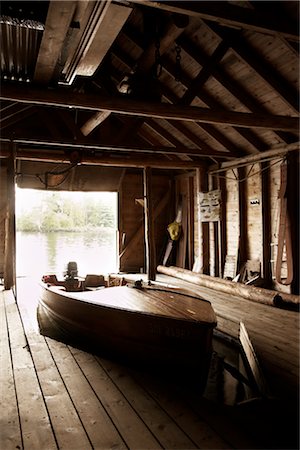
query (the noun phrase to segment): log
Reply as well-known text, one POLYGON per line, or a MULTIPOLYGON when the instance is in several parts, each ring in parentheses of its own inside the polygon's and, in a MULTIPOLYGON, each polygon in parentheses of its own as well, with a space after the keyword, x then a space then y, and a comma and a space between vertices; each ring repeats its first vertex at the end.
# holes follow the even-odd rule
POLYGON ((275 306, 279 304, 284 300, 279 293, 274 291, 233 282, 216 277, 212 277, 207 275, 195 273, 189 270, 179 268, 173 266, 167 267, 160 265, 157 268, 157 272, 172 276, 197 285, 202 286, 242 297, 252 301, 275 306))

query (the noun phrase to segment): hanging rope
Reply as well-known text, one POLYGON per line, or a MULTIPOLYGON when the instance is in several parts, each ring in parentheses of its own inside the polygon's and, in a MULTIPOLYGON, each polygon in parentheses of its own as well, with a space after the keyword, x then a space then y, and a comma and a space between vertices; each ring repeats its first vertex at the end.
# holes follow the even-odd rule
POLYGON ((279 221, 278 242, 278 249, 276 263, 276 270, 275 274, 277 282, 284 285, 290 285, 293 280, 293 268, 292 247, 291 234, 289 212, 287 206, 287 163, 285 160, 281 165, 281 182, 278 197, 280 200, 280 217, 279 221), (287 267, 287 273, 286 278, 282 279, 282 269, 284 246, 285 248, 287 267))

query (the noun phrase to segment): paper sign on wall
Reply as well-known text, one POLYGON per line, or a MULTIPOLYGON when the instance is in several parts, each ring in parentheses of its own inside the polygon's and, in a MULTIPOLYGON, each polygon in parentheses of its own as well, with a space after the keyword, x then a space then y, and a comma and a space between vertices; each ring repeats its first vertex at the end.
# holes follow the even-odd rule
POLYGON ((200 216, 201 222, 220 221, 221 219, 221 190, 214 190, 207 192, 201 192, 198 194, 199 196, 200 216))

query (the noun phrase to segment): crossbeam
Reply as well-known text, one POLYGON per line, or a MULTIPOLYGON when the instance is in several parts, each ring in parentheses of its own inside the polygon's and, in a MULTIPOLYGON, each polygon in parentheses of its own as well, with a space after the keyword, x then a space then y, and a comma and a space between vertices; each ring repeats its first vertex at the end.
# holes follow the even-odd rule
POLYGON ((31 104, 69 108, 70 107, 95 111, 108 111, 116 113, 137 116, 158 118, 197 122, 227 124, 240 127, 255 128, 276 129, 295 132, 299 130, 299 122, 298 117, 294 117, 275 115, 270 115, 255 113, 243 113, 232 111, 221 111, 193 106, 172 105, 163 103, 146 103, 122 97, 110 97, 102 95, 80 94, 61 89, 48 90, 25 86, 18 86, 10 84, 2 83, 0 97, 3 100, 8 100, 21 102, 31 104))

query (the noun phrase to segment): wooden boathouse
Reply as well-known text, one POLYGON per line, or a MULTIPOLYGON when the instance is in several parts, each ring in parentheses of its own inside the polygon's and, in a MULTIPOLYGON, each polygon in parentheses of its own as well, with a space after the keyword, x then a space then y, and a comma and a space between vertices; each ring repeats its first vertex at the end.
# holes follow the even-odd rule
MULTIPOLYGON (((62 449, 151 449, 299 448, 299 236, 299 1, 162 1, 143 0, 51 1, 2 1, 0 6, 1 56, 0 119, 0 347, 0 449, 62 449), (85 192, 116 192, 118 196, 118 271, 110 279, 131 283, 141 279, 196 294, 211 302, 217 318, 216 338, 241 347, 258 394, 229 406, 210 378, 207 385, 215 401, 193 394, 187 379, 181 384, 113 360, 40 334, 36 320, 37 293, 34 284, 16 277, 15 187, 43 190, 85 192)), ((230 350, 221 355, 228 368, 230 350)))

